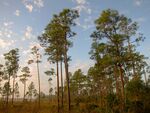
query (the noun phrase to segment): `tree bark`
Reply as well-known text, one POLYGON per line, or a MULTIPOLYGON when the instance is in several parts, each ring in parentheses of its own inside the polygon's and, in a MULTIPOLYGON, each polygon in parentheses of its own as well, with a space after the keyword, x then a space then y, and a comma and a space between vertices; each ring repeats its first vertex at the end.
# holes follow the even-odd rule
MULTIPOLYGON (((132 65, 133 73, 134 77, 136 75, 135 66, 133 59, 133 58, 134 57, 130 56, 132 61, 132 65)), ((128 47, 130 55, 131 55, 132 51, 130 40, 128 37, 128 47)))
POLYGON ((122 109, 123 111, 121 112, 124 112, 125 104, 125 98, 124 93, 125 95, 124 88, 124 76, 122 71, 122 67, 120 63, 119 66, 119 70, 121 79, 122 89, 122 103, 123 101, 122 109))
POLYGON ((62 60, 60 63, 61 75, 61 89, 62 97, 61 102, 63 108, 63 78, 62 65, 62 60))
POLYGON ((117 73, 117 66, 115 64, 114 71, 114 75, 116 83, 116 93, 117 99, 119 96, 118 97, 119 92, 118 84, 117 73))
POLYGON ((64 58, 65 70, 67 83, 67 87, 68 97, 68 111, 72 110, 71 109, 70 102, 71 104, 70 93, 70 89, 69 82, 69 78, 68 65, 67 52, 67 48, 65 44, 65 51, 64 58))
POLYGON ((24 87, 24 96, 23 101, 25 101, 25 97, 26 89, 26 82, 25 80, 24 87))
POLYGON ((12 100, 12 106, 14 102, 14 96, 15 90, 14 92, 15 80, 16 76, 14 76, 13 81, 13 87, 12 100))
POLYGON ((38 79, 39 91, 39 96, 38 105, 40 109, 40 91, 41 93, 40 88, 40 77, 39 66, 38 59, 38 55, 37 58, 37 69, 38 79))
POLYGON ((8 88, 6 100, 6 110, 7 108, 6 112, 8 112, 8 108, 9 100, 9 96, 10 88, 9 90, 10 80, 10 75, 9 73, 8 84, 8 88))
POLYGON ((146 73, 144 67, 143 68, 145 81, 145 85, 147 86, 147 80, 146 73))
POLYGON ((57 74, 57 103, 58 101, 57 105, 58 103, 58 109, 57 107, 58 113, 59 113, 59 107, 60 109, 59 104, 59 68, 58 61, 56 61, 57 74))

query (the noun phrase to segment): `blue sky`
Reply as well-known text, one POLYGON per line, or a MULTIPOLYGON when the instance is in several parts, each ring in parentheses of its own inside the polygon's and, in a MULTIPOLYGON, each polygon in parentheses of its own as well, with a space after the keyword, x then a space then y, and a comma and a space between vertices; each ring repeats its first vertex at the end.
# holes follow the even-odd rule
MULTIPOLYGON (((150 55, 150 49, 149 45, 150 41, 150 31, 149 33, 150 27, 150 0, 0 0, 0 58, 3 63, 3 53, 4 53, 13 48, 20 48, 20 62, 21 66, 25 66, 27 60, 31 58, 30 51, 31 47, 35 45, 39 46, 37 36, 41 34, 46 26, 50 21, 53 15, 53 14, 57 14, 65 8, 70 8, 77 9, 80 13, 80 17, 77 21, 76 19, 77 25, 73 30, 78 34, 74 37, 73 42, 74 42, 73 47, 69 50, 69 54, 73 60, 70 63, 70 71, 73 71, 81 67, 85 73, 91 64, 92 66, 92 61, 88 58, 90 57, 88 53, 90 51, 91 43, 90 35, 93 31, 95 29, 94 24, 94 20, 99 17, 100 13, 104 10, 109 8, 118 10, 120 13, 125 15, 133 20, 138 22, 140 27, 139 32, 143 33, 146 38, 145 42, 142 43, 138 50, 144 54, 149 57, 150 55)), ((46 61, 46 57, 42 57, 41 72, 42 86, 42 90, 47 92, 47 78, 42 72, 52 67, 46 61)), ((31 81, 36 81, 36 70, 35 66, 31 66, 33 76, 31 81)), ((55 80, 54 82, 53 81, 55 87, 55 80)), ((41 50, 42 52, 42 47, 41 50)))

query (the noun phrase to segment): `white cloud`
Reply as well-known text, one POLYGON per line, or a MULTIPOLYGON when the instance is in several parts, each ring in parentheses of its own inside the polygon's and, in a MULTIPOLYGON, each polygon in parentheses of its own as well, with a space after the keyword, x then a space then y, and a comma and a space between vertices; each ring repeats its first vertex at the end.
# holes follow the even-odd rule
POLYGON ((27 8, 30 13, 33 11, 33 8, 39 8, 44 7, 44 0, 22 0, 22 2, 26 8, 27 8))
POLYGON ((10 28, 13 24, 13 22, 11 21, 7 22, 5 22, 2 24, 6 27, 10 28))
POLYGON ((143 2, 143 0, 134 0, 134 4, 137 6, 141 6, 141 5, 143 2))
POLYGON ((1 48, 5 48, 12 45, 12 43, 13 45, 15 41, 13 40, 7 41, 0 38, 0 46, 1 48))
POLYGON ((146 21, 146 18, 142 17, 138 17, 140 18, 134 19, 139 23, 141 23, 146 21))
POLYGON ((4 57, 4 55, 0 55, 0 58, 3 59, 4 57))
POLYGON ((86 4, 86 0, 77 0, 75 1, 79 4, 86 4))
POLYGON ((31 11, 32 13, 33 7, 31 4, 26 4, 25 6, 31 14, 31 11))
POLYGON ((2 26, 1 24, 0 33, 0 38, 8 38, 12 37, 13 33, 14 34, 12 30, 12 25, 15 24, 11 21, 6 21, 8 22, 3 22, 2 26))
POLYGON ((22 54, 23 53, 25 55, 26 55, 31 52, 30 51, 29 49, 27 50, 23 50, 22 54))
POLYGON ((44 7, 44 1, 42 0, 33 0, 34 4, 38 7, 41 8, 39 7, 44 7))
POLYGON ((36 42, 31 42, 29 46, 30 49, 34 47, 35 45, 38 49, 42 48, 40 44, 36 42))
POLYGON ((17 16, 20 16, 20 10, 16 10, 14 14, 17 16))
POLYGON ((89 68, 94 65, 93 64, 93 63, 89 61, 86 61, 76 60, 74 64, 70 66, 70 72, 74 72, 78 69, 80 69, 85 73, 87 73, 89 68))
POLYGON ((11 5, 7 2, 3 0, 3 5, 8 6, 9 6, 11 5))
POLYGON ((83 11, 87 13, 87 14, 91 14, 92 12, 91 8, 89 7, 89 3, 85 0, 75 0, 75 1, 77 5, 77 6, 72 9, 74 9, 78 10, 79 14, 80 13, 83 11))
POLYGON ((26 39, 30 39, 32 36, 32 27, 31 26, 27 26, 25 31, 24 34, 24 35, 26 39))
POLYGON ((85 30, 89 29, 95 26, 94 25, 94 24, 92 20, 95 20, 90 16, 89 16, 82 21, 84 22, 80 22, 79 18, 78 20, 77 18, 76 23, 77 25, 85 30))

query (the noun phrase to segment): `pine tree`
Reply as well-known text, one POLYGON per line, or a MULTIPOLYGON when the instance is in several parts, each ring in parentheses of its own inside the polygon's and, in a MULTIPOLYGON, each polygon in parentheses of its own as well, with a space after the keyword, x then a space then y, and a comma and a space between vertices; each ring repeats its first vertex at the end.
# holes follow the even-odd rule
POLYGON ((23 101, 25 101, 26 93, 26 83, 29 77, 31 77, 30 72, 30 71, 29 67, 23 67, 21 71, 22 73, 22 75, 20 75, 20 81, 23 83, 24 87, 24 92, 23 95, 24 93, 23 97, 23 101))

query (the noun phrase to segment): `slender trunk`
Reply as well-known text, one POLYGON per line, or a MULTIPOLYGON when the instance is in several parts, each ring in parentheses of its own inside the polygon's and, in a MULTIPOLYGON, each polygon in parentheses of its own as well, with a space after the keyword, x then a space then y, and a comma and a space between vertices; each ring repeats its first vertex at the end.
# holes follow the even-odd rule
POLYGON ((58 104, 57 102, 58 106, 58 110, 57 108, 58 112, 59 113, 59 68, 58 61, 56 61, 57 74, 57 100, 58 104))
POLYGON ((50 92, 51 84, 49 82, 49 103, 51 103, 51 97, 50 92))
POLYGON ((49 92, 49 103, 51 103, 51 96, 49 92))
MULTIPOLYGON (((132 65, 133 73, 134 77, 136 75, 135 66, 133 59, 133 58, 134 57, 130 56, 132 61, 132 65)), ((128 47, 130 55, 132 54, 132 50, 130 40, 128 37, 128 47)))
POLYGON ((122 113, 124 110, 125 106, 125 102, 124 99, 125 101, 125 97, 124 94, 125 94, 124 87, 124 76, 122 71, 122 67, 120 63, 119 68, 119 70, 121 79, 122 89, 122 103, 123 101, 122 110, 123 110, 122 113))
POLYGON ((146 73, 144 67, 143 66, 144 75, 145 83, 147 86, 147 80, 146 73))
POLYGON ((12 99, 12 106, 14 102, 14 96, 15 90, 14 92, 15 80, 16 76, 14 76, 13 81, 13 86, 12 99))
POLYGON ((25 97, 26 89, 26 81, 24 84, 24 96, 23 101, 25 101, 25 97))
POLYGON ((38 102, 38 106, 40 109, 40 76, 39 69, 38 56, 37 59, 37 69, 38 79, 39 91, 39 97, 38 100, 39 98, 38 102))
POLYGON ((123 72, 122 65, 119 60, 120 60, 121 56, 120 54, 119 45, 117 44, 115 44, 117 48, 117 56, 116 56, 118 61, 119 71, 121 82, 122 88, 120 89, 122 89, 121 93, 122 97, 122 103, 123 101, 122 106, 122 112, 124 112, 125 104, 125 98, 124 93, 125 95, 124 88, 124 77, 123 72))
POLYGON ((10 84, 10 75, 9 73, 8 84, 8 88, 6 100, 6 108, 8 113, 8 109, 9 99, 9 94, 10 90, 9 86, 10 84))
POLYGON ((65 70, 66 76, 67 84, 68 98, 68 109, 69 113, 71 109, 70 102, 71 104, 70 95, 70 89, 69 82, 69 78, 68 65, 67 52, 67 48, 65 44, 65 51, 64 58, 65 70))
POLYGON ((63 108, 63 78, 62 65, 62 60, 60 63, 61 75, 61 89, 62 97, 61 102, 63 108))
POLYGON ((114 71, 114 75, 116 83, 116 96, 119 97, 118 95, 119 93, 119 87, 118 86, 120 85, 118 85, 117 72, 117 66, 115 64, 114 71))

